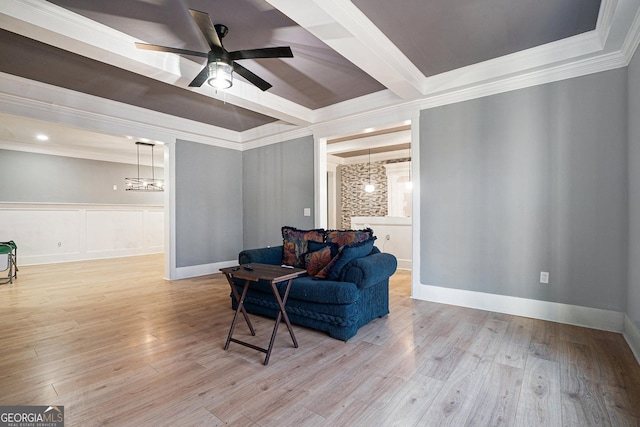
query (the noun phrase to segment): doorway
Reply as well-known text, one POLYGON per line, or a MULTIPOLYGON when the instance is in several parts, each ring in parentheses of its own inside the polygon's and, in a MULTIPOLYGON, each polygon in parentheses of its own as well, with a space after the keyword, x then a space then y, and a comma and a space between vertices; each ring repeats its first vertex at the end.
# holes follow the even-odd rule
POLYGON ((410 122, 397 125, 351 133, 328 138, 323 141, 324 157, 326 168, 326 200, 325 205, 326 227, 330 229, 353 229, 372 228, 377 238, 376 245, 381 251, 393 254, 398 260, 398 268, 404 270, 412 270, 413 237, 412 216, 413 207, 412 158, 412 132, 410 122))

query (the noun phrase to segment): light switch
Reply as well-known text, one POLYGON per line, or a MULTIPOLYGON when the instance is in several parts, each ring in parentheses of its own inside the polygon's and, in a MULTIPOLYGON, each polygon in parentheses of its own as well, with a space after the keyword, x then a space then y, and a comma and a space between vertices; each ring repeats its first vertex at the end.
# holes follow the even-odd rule
POLYGON ((114 184, 113 186, 113 190, 116 191, 117 191, 117 185, 114 184))
POLYGON ((307 217, 311 216, 311 209, 309 208, 304 208, 303 213, 303 215, 307 217))

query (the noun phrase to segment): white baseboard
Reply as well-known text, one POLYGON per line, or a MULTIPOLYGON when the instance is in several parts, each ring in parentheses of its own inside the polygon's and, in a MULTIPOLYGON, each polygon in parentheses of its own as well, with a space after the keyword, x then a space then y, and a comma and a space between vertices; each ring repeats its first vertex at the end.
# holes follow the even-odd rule
POLYGON ((635 357, 640 365, 640 329, 636 323, 625 313, 624 320, 624 328, 623 335, 625 339, 632 351, 635 357))
POLYGON ((413 298, 429 301, 509 314, 526 317, 621 333, 625 330, 625 314, 621 312, 530 299, 464 290, 447 288, 421 284, 413 287, 413 298))
POLYGON ((219 270, 222 268, 232 267, 238 265, 237 259, 230 261, 226 261, 215 263, 206 264, 184 267, 179 267, 175 269, 176 276, 170 280, 176 280, 219 273, 219 270))
POLYGON ((79 252, 60 254, 34 255, 30 256, 20 254, 20 248, 18 248, 18 267, 23 266, 47 264, 52 264, 70 262, 124 257, 146 255, 164 253, 164 247, 157 247, 155 248, 139 248, 93 252, 79 252))
POLYGON ((398 266, 397 268, 401 270, 412 270, 412 260, 410 259, 400 259, 398 258, 397 260, 398 266))

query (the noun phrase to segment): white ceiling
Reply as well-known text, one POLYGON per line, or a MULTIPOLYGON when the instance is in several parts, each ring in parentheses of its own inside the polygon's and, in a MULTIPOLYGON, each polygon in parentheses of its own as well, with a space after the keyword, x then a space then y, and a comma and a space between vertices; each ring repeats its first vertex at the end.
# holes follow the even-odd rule
MULTIPOLYGON (((161 0, 4 0, 0 6, 0 56, 0 72, 190 120, 206 127, 209 136, 230 144, 244 144, 291 129, 302 129, 412 102, 423 108, 510 89, 625 66, 640 42, 640 0, 393 0, 183 0, 179 1, 161 0), (206 52, 206 46, 186 9, 192 8, 209 12, 214 22, 229 25, 230 31, 224 42, 228 50, 285 45, 292 46, 294 59, 245 60, 242 64, 274 85, 265 93, 237 77, 231 90, 221 92, 205 86, 193 89, 186 86, 204 65, 193 58, 135 49, 134 40, 206 52)), ((6 115, 0 117, 1 143, 34 144, 17 126, 33 128, 44 124, 20 122, 6 115)), ((91 151, 98 135, 74 133, 61 137, 77 144, 91 151)), ((134 145, 129 138, 114 143, 134 145)))
MULTIPOLYGON (((138 163, 137 141, 157 144, 153 148, 153 161, 155 165, 162 166, 164 161, 164 150, 161 142, 144 139, 129 135, 125 136, 87 130, 35 119, 0 113, 0 149, 8 149, 38 153, 55 154, 63 156, 134 164, 138 163), (48 139, 44 141, 37 139, 38 135, 45 135, 48 139)), ((147 146, 140 148, 140 164, 148 165, 152 163, 151 157, 152 151, 147 146)))

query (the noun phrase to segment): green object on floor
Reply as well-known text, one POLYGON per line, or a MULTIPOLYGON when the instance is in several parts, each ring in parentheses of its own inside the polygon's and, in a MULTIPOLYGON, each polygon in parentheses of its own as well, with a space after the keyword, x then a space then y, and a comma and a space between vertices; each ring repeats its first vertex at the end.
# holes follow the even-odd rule
POLYGON ((17 246, 14 241, 10 241, 6 242, 0 242, 0 256, 6 256, 6 264, 0 264, 0 268, 4 270, 8 270, 8 275, 6 281, 0 281, 0 284, 13 283, 13 279, 17 277, 17 246))

